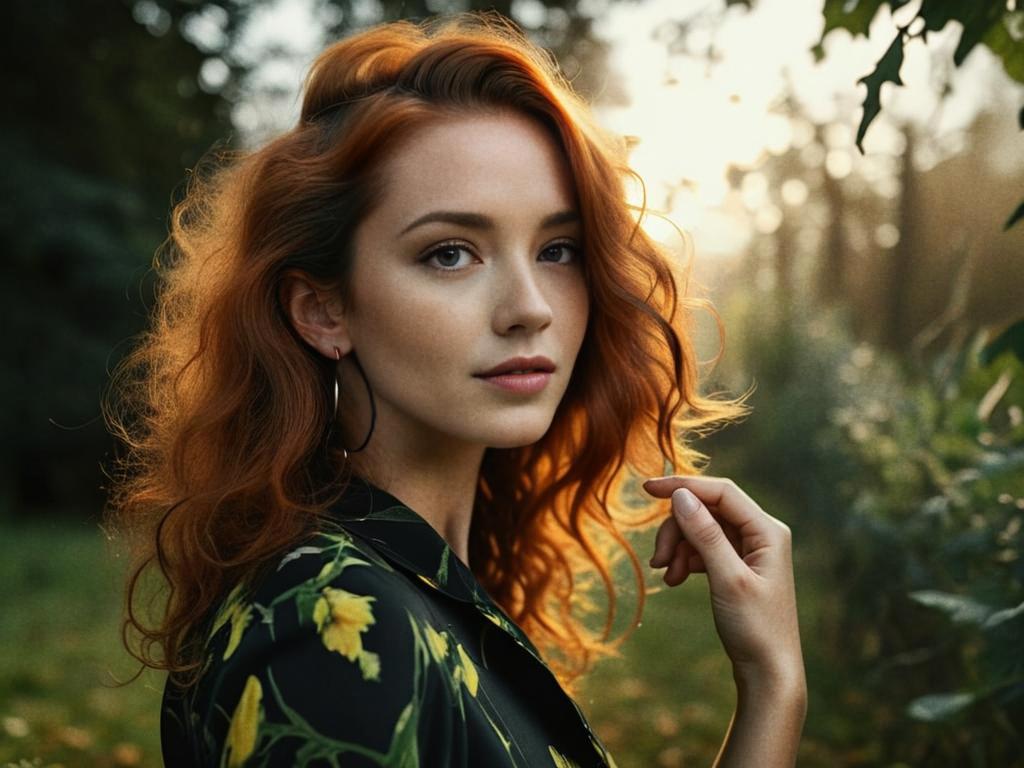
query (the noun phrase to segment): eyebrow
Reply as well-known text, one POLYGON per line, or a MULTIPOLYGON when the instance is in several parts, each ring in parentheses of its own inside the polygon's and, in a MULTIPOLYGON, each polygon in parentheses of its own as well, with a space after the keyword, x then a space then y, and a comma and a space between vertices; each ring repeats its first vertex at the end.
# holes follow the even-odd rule
MULTIPOLYGON (((416 219, 404 228, 399 234, 402 235, 419 226, 433 222, 445 222, 483 230, 493 230, 496 226, 495 221, 486 215, 471 212, 453 211, 432 211, 416 219)), ((580 214, 574 210, 565 210, 546 216, 541 222, 541 228, 546 229, 567 223, 580 221, 580 214)))

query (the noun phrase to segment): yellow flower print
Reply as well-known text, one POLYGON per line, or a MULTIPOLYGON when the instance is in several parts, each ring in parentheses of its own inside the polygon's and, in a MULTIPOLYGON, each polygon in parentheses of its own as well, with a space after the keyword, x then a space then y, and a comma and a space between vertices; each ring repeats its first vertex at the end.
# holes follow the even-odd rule
POLYGON ((230 620, 231 628, 228 643, 223 656, 224 661, 228 659, 238 647, 242 636, 252 616, 252 605, 247 605, 243 606, 237 603, 231 607, 228 619, 230 620))
POLYGON ((463 677, 464 682, 471 695, 475 697, 477 693, 479 679, 477 670, 472 660, 465 651, 461 644, 457 644, 457 651, 462 663, 463 677))
POLYGON ((229 755, 227 764, 229 768, 240 766, 251 756, 257 743, 262 697, 262 687, 257 677, 250 675, 247 680, 243 691, 232 717, 227 734, 226 745, 229 755))
POLYGON ((591 743, 597 753, 603 758, 610 768, 618 768, 618 767, 612 755, 591 735, 590 738, 591 743))
POLYGON ((361 672, 365 680, 379 680, 380 668, 379 654, 364 650, 359 657, 359 663, 361 672))
POLYGON ((239 599, 245 582, 239 582, 232 589, 228 595, 221 604, 210 632, 211 636, 217 633, 221 627, 229 621, 239 604, 239 599))
POLYGON ((553 746, 549 745, 549 752, 556 768, 580 768, 579 764, 570 758, 563 755, 557 750, 553 746))
POLYGON ((437 581, 421 574, 417 574, 418 578, 435 589, 440 590, 440 586, 437 581))
POLYGON ((445 635, 436 631, 430 624, 424 624, 429 648, 435 660, 439 662, 447 655, 448 648, 447 639, 445 635))
POLYGON ((351 661, 359 662, 364 679, 377 679, 379 672, 379 659, 373 654, 363 649, 361 636, 376 620, 372 612, 371 603, 377 598, 367 595, 358 595, 342 589, 324 587, 314 607, 313 618, 326 648, 341 654, 351 661))

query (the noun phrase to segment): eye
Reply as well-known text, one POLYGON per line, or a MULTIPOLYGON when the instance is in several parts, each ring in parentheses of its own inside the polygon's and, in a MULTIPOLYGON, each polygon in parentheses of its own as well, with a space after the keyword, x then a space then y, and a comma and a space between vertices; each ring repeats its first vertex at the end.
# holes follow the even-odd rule
MULTIPOLYGON (((453 258, 457 261, 457 255, 459 251, 469 253, 468 249, 460 243, 453 242, 449 243, 444 243, 428 252, 423 257, 419 259, 419 263, 427 263, 435 257, 447 260, 453 258)), ((439 271, 448 272, 460 271, 458 267, 441 265, 443 266, 433 268, 439 271)))
MULTIPOLYGON (((458 262, 458 256, 459 252, 472 254, 471 250, 466 246, 458 242, 443 243, 427 252, 419 259, 419 263, 428 264, 436 271, 449 273, 461 271, 464 267, 455 266, 458 262), (435 266, 430 262, 436 259, 439 266, 435 266)), ((579 261, 579 248, 571 242, 559 242, 548 246, 541 251, 542 256, 552 253, 556 254, 556 259, 549 261, 556 264, 570 266, 579 261), (569 260, 558 260, 558 254, 566 252, 570 254, 569 260)))
POLYGON ((577 262, 579 259, 579 250, 577 246, 569 242, 561 242, 550 245, 541 252, 544 254, 551 252, 566 251, 571 254, 569 261, 559 263, 569 264, 577 262))

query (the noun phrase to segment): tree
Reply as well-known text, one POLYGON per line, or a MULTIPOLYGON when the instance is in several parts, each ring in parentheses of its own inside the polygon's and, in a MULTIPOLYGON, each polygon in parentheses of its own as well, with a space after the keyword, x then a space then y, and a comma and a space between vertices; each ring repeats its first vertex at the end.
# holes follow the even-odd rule
POLYGON ((4 435, 0 510, 47 507, 100 509, 102 477, 97 459, 110 446, 100 415, 100 395, 119 343, 139 330, 148 307, 137 293, 154 252, 165 235, 169 193, 183 180, 185 170, 228 128, 227 105, 220 95, 202 90, 196 76, 206 56, 181 35, 180 22, 198 6, 184 2, 139 2, 77 3, 70 0, 20 0, 8 8, 0 49, 8 81, 6 120, 0 131, 5 206, 0 221, 0 242, 7 261, 0 290, 5 308, 5 364, 0 375, 4 435))
MULTIPOLYGON (((864 83, 867 89, 862 116, 857 134, 857 146, 863 152, 862 142, 869 126, 881 110, 880 96, 881 86, 887 82, 902 85, 900 74, 905 47, 912 39, 919 38, 926 44, 928 33, 940 31, 951 21, 957 22, 964 28, 953 56, 954 65, 959 67, 978 44, 986 46, 1001 60, 1008 76, 1024 84, 1024 44, 1015 38, 1011 29, 1024 21, 1024 9, 1010 10, 1005 0, 975 0, 968 2, 953 0, 922 0, 920 7, 911 19, 897 27, 894 39, 873 70, 858 81, 864 83)), ((886 5, 893 14, 909 4, 909 0, 826 0, 823 10, 825 24, 821 39, 813 50, 819 60, 824 57, 823 40, 835 29, 845 29, 855 36, 867 36, 870 25, 880 9, 886 5)), ((1024 217, 1024 201, 1006 220, 1006 230, 1024 217)), ((1024 106, 1019 114, 1020 127, 1024 130, 1024 106)))

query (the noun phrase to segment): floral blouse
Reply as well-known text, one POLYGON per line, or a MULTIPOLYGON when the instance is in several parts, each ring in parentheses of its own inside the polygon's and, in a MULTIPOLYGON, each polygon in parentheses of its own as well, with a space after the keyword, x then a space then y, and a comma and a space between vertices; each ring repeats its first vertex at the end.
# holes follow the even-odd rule
POLYGON ((181 695, 177 686, 166 684, 161 715, 161 743, 166 766, 395 766, 401 768, 471 766, 501 767, 615 768, 614 760, 591 729, 581 709, 564 690, 529 639, 484 590, 470 570, 427 521, 390 494, 356 475, 331 513, 342 529, 323 533, 284 555, 262 578, 236 587, 215 612, 205 631, 205 664, 198 684, 181 695))

